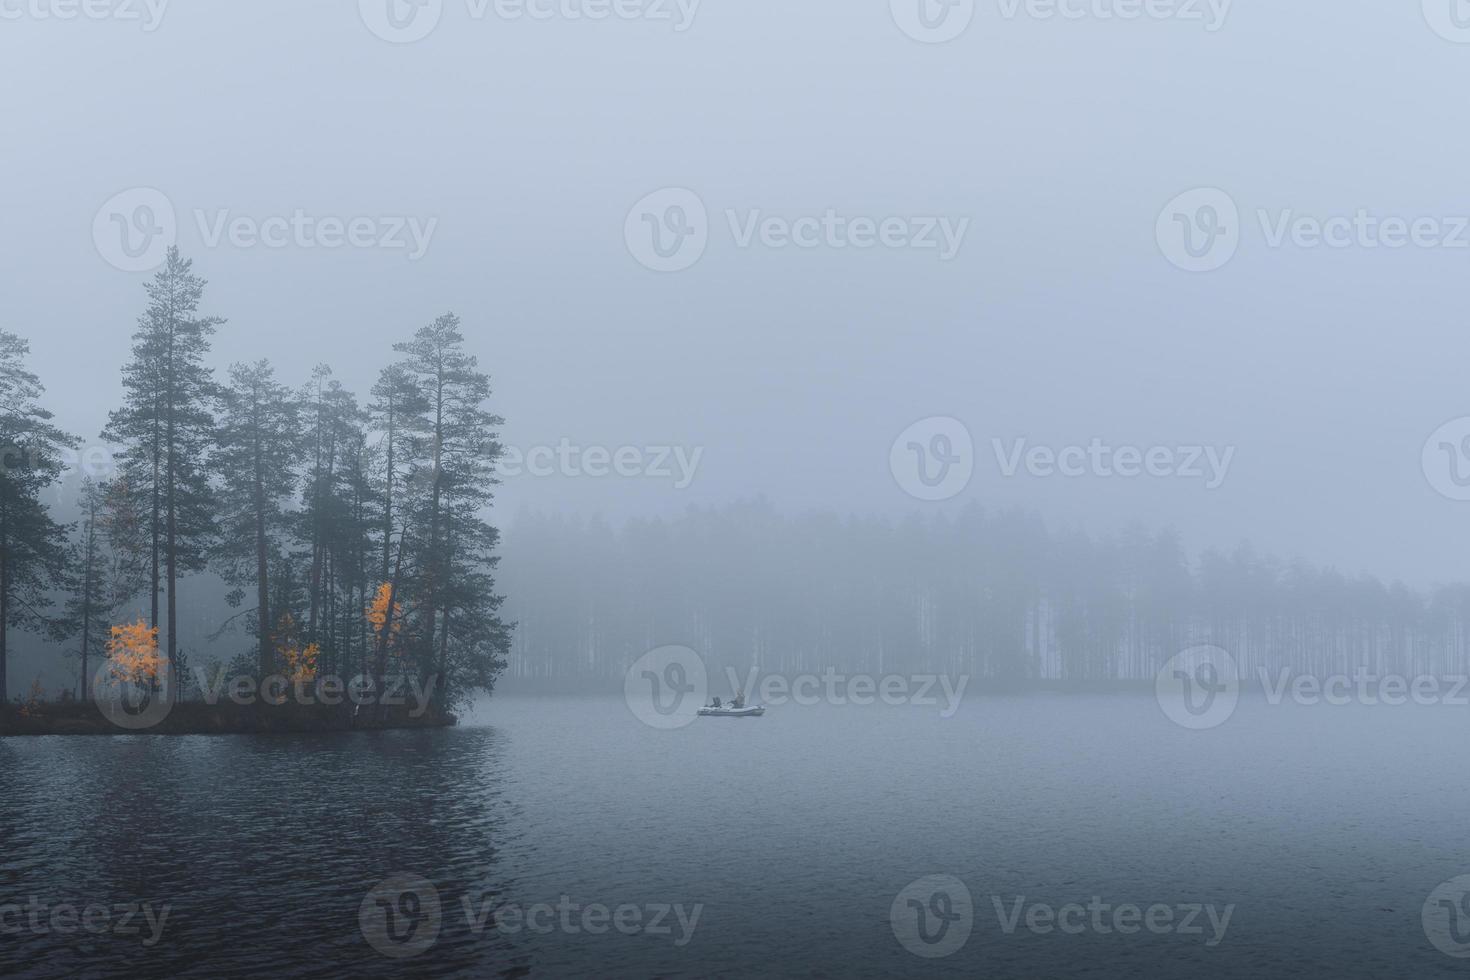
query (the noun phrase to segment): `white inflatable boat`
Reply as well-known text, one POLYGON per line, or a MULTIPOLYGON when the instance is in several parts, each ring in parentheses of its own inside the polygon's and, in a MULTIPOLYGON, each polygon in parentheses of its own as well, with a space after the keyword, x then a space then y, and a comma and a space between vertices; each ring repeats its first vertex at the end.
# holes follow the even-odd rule
POLYGON ((700 708, 698 712, 699 716, 733 717, 757 717, 763 715, 765 710, 764 706, 754 705, 738 708, 726 705, 721 707, 705 706, 700 708))

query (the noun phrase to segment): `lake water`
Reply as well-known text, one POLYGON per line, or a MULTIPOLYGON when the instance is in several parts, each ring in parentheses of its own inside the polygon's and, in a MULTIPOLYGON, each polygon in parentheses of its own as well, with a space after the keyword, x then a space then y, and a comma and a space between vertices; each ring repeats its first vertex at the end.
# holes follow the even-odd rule
POLYGON ((297 737, 0 738, 0 974, 13 976, 198 975, 633 976, 683 975, 1091 977, 1462 976, 1468 965, 1430 944, 1420 913, 1435 887, 1470 870, 1470 779, 1459 760, 1470 726, 1470 707, 1274 706, 1247 698, 1225 726, 1195 733, 1171 725, 1147 695, 970 697, 950 719, 926 707, 783 706, 756 720, 704 719, 674 732, 643 726, 620 699, 501 697, 482 703, 454 730, 297 737), (928 875, 898 906, 914 922, 922 910, 929 944, 904 935, 921 953, 945 950, 969 927, 968 939, 943 958, 922 958, 899 941, 890 914, 902 891, 928 875), (1204 911, 1179 931, 1191 905, 1232 911, 1222 937, 1204 911), (934 881, 961 881, 971 904, 950 884, 941 903, 934 881), (72 922, 93 905, 90 930, 72 922), (1070 927, 1048 929, 1048 908, 1070 927))

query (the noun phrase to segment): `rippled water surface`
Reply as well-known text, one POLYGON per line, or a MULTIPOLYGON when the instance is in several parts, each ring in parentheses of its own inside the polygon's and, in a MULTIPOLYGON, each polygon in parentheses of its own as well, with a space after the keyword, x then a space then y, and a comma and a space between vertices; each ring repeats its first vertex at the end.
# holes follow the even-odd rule
POLYGON ((1243 705, 1226 726, 1203 733, 1173 728, 1147 697, 972 698, 949 720, 930 707, 784 706, 752 720, 706 719, 673 733, 647 729, 616 699, 500 697, 480 704, 457 730, 300 737, 0 738, 0 904, 168 906, 156 944, 142 914, 139 935, 39 932, 14 911, 0 922, 0 974, 17 976, 658 975, 868 976, 933 972, 1000 977, 1207 976, 1463 976, 1466 964, 1431 947, 1420 921, 1424 900, 1439 882, 1470 871, 1470 776, 1456 763, 1470 727, 1470 708, 1243 705), (1003 932, 995 905, 1088 903, 1095 896, 1108 903, 1235 906, 1225 938, 1210 948, 1204 935, 1003 932), (932 873, 958 877, 974 896, 974 930, 962 949, 943 959, 920 960, 894 939, 889 906, 908 883, 932 873), (388 959, 364 938, 358 913, 376 884, 398 874, 430 881, 441 908, 437 941, 413 958, 388 959), (580 929, 533 932, 511 919, 476 926, 481 911, 556 905, 684 909, 685 925, 668 912, 663 932, 580 929))

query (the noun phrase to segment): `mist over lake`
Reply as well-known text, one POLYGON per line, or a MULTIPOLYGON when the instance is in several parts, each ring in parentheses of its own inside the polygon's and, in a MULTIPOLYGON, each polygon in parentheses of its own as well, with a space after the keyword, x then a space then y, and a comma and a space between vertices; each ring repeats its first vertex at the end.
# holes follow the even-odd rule
POLYGON ((1251 5, 1231 0, 818 0, 779 6, 696 0, 357 0, 203 6, 167 0, 0 0, 0 378, 0 975, 20 977, 1415 977, 1455 976, 1470 958, 1470 857, 1461 825, 1468 789, 1454 762, 1470 717, 1470 405, 1462 294, 1470 228, 1465 192, 1467 2, 1251 5))

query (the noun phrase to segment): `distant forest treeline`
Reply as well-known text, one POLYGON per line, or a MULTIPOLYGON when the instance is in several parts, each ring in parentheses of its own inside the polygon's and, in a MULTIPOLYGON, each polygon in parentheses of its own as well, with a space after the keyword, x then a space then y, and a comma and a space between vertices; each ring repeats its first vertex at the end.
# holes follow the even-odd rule
POLYGON ((1454 585, 1423 592, 1258 554, 1248 546, 1189 559, 1177 534, 1134 528, 1112 538, 1050 532, 1037 515, 970 508, 956 515, 889 521, 816 515, 787 518, 760 500, 716 510, 693 510, 675 520, 641 520, 616 530, 603 523, 518 514, 507 537, 507 615, 517 621, 509 676, 545 686, 619 676, 638 655, 663 644, 684 644, 698 650, 713 671, 819 672, 827 668, 850 673, 946 672, 1000 680, 1151 680, 1166 659, 1195 644, 1217 644, 1232 654, 1247 677, 1284 668, 1319 675, 1365 671, 1445 675, 1470 670, 1470 587, 1454 585))

